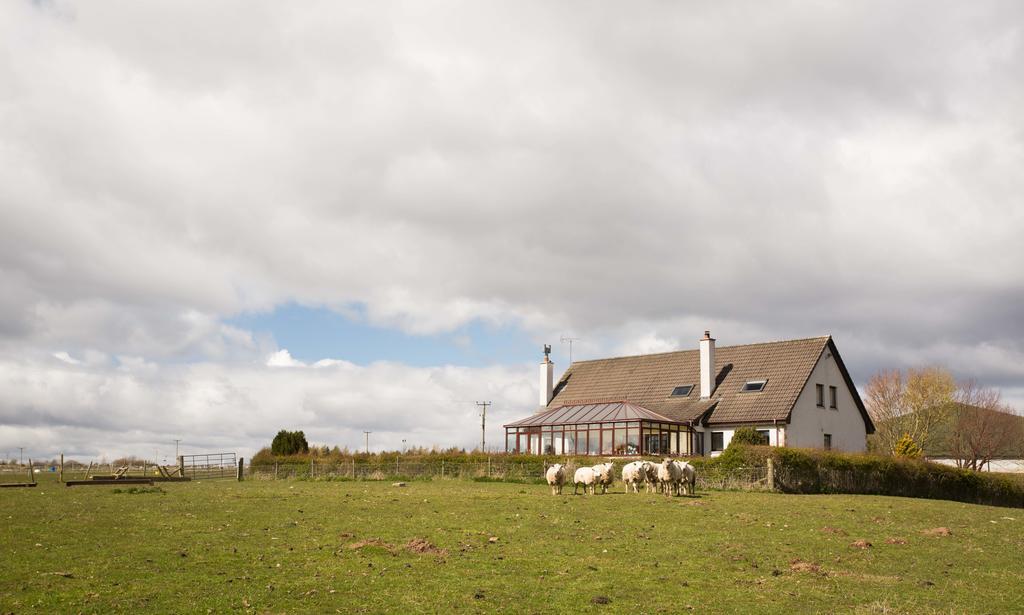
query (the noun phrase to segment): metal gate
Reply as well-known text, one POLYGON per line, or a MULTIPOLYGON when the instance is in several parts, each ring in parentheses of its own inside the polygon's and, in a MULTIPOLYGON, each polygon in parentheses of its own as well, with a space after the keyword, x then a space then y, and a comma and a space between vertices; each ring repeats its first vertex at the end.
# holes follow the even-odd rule
POLYGON ((182 476, 193 479, 214 479, 223 478, 236 479, 238 468, 236 453, 230 453, 218 453, 185 455, 179 456, 179 466, 182 476))

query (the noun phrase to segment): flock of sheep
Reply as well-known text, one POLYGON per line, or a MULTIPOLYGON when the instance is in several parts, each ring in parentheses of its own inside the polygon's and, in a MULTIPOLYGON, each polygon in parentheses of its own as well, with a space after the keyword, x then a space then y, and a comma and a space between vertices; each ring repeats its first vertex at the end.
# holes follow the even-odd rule
MULTIPOLYGON (((661 464, 644 461, 636 461, 626 464, 622 469, 622 479, 627 494, 631 491, 639 494, 639 488, 642 483, 647 493, 660 492, 666 495, 694 494, 696 478, 695 468, 687 462, 665 458, 661 464)), ((608 462, 601 464, 577 469, 573 475, 574 495, 578 493, 579 486, 583 486, 584 494, 595 494, 599 485, 602 493, 607 493, 608 488, 614 481, 614 463, 608 462)), ((561 495, 566 478, 566 467, 561 464, 555 464, 547 469, 545 477, 552 490, 552 495, 561 495)))

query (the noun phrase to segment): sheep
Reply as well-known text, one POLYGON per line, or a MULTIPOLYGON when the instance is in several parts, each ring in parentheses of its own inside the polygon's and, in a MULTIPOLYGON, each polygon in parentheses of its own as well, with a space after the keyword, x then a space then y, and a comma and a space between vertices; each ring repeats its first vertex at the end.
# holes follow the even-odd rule
POLYGON ((602 494, 607 493, 607 488, 614 482, 613 469, 613 463, 609 462, 603 464, 599 464, 592 467, 595 477, 596 482, 601 485, 602 490, 602 494))
POLYGON ((648 493, 658 492, 658 464, 647 461, 643 461, 642 463, 645 476, 644 475, 645 491, 648 493))
POLYGON ((685 495, 695 495, 695 490, 696 472, 694 466, 684 461, 685 462, 676 462, 681 466, 682 474, 681 481, 685 495))
POLYGON ((584 467, 576 470, 574 474, 574 495, 576 495, 579 486, 583 484, 585 496, 588 492, 592 495, 596 493, 596 488, 597 476, 592 467, 584 467))
POLYGON ((679 488, 679 484, 682 478, 682 468, 678 463, 666 457, 658 468, 658 478, 662 489, 665 495, 678 495, 679 488))
POLYGON ((565 475, 564 466, 560 464, 555 464, 546 470, 546 478, 547 482, 551 487, 552 495, 561 495, 563 485, 565 481, 565 475))
POLYGON ((645 462, 639 461, 635 461, 625 465, 622 470, 622 478, 626 493, 629 493, 631 487, 634 493, 639 493, 639 484, 642 482, 646 483, 647 477, 646 470, 644 466, 645 462))

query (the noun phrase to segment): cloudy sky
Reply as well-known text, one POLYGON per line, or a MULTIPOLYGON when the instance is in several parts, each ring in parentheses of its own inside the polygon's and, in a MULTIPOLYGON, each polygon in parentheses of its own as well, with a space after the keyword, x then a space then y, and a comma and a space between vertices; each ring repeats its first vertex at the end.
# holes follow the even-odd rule
POLYGON ((372 449, 407 444, 473 446, 480 432, 475 400, 491 400, 489 440, 499 444, 500 423, 533 411, 541 343, 551 343, 559 370, 567 365, 566 335, 577 337, 576 359, 694 347, 703 329, 712 329, 720 345, 832 334, 860 386, 878 369, 934 363, 1001 389, 1005 400, 1024 410, 1024 7, 1018 2, 514 2, 127 2, 0 2, 0 455, 71 456, 167 455, 178 437, 185 452, 235 450, 249 456, 282 428, 303 428, 312 442, 357 447, 370 429, 372 449))

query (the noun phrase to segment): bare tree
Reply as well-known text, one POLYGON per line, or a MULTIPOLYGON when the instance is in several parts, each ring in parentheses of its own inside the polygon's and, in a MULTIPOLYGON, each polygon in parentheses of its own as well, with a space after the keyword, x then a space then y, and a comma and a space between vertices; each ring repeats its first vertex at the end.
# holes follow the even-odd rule
POLYGON ((950 450, 959 467, 975 470, 980 470, 994 458, 1011 452, 1011 447, 1019 443, 1024 434, 1024 419, 1018 416, 1007 406, 1001 403, 999 391, 979 387, 973 379, 961 384, 956 394, 953 425, 950 437, 950 450))
POLYGON ((866 406, 871 417, 876 426, 875 442, 882 452, 891 453, 895 450, 896 445, 905 432, 904 423, 905 410, 903 397, 905 389, 901 370, 883 370, 870 378, 866 387, 866 406))
POLYGON ((902 437, 909 436, 921 449, 928 450, 935 441, 937 433, 949 418, 956 386, 955 380, 947 370, 939 367, 909 368, 905 374, 899 370, 884 370, 871 377, 866 388, 867 407, 876 425, 876 443, 881 452, 891 454, 902 437))

